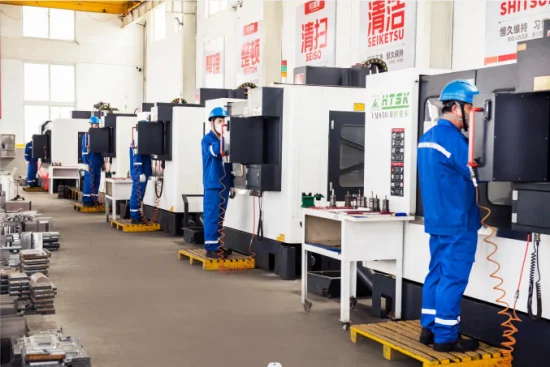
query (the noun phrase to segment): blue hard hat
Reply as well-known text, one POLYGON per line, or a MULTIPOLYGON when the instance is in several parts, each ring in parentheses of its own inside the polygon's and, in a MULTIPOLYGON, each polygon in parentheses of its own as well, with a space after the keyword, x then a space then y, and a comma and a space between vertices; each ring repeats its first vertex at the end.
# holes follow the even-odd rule
POLYGON ((221 107, 217 107, 213 109, 212 110, 209 116, 209 121, 210 121, 215 118, 220 117, 227 117, 229 116, 227 111, 223 108, 221 107))
POLYGON ((100 123, 100 119, 96 116, 92 116, 91 118, 90 116, 89 123, 92 124, 98 124, 100 123))
POLYGON ((479 94, 479 91, 475 85, 470 82, 466 80, 454 80, 447 84, 443 89, 440 96, 439 100, 443 102, 448 101, 456 101, 466 103, 473 104, 473 100, 474 96, 479 94))

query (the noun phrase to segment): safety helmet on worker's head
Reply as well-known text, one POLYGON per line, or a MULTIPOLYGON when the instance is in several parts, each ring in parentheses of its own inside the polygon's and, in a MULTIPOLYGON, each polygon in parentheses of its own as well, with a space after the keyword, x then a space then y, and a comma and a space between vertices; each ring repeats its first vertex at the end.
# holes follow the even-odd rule
POLYGON ((224 118, 229 116, 227 110, 221 107, 217 107, 213 109, 212 110, 209 116, 209 121, 211 121, 216 118, 218 117, 222 117, 224 118))
POLYGON ((89 120, 89 123, 92 125, 99 125, 100 121, 100 119, 96 116, 91 116, 89 120))
POLYGON ((442 102, 454 101, 464 103, 473 104, 474 96, 479 94, 479 90, 477 88, 474 84, 467 80, 453 80, 446 85, 443 89, 440 96, 439 100, 442 102))

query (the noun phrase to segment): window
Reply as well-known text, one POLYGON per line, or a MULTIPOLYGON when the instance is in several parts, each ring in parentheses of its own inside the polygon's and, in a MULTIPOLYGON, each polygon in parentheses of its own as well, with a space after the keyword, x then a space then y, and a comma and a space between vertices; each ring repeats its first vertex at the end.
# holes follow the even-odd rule
POLYGON ((157 6, 153 11, 152 28, 153 42, 157 42, 165 39, 166 35, 166 17, 167 19, 165 3, 157 6))
POLYGON ((62 65, 31 63, 24 63, 24 105, 25 138, 27 142, 31 139, 33 134, 38 134, 40 131, 40 127, 46 120, 50 120, 62 118, 71 118, 71 112, 75 106, 75 69, 74 65, 62 65))
POLYGON ((52 9, 36 7, 29 7, 23 6, 23 33, 24 37, 41 38, 45 39, 66 40, 73 41, 75 38, 75 12, 70 10, 52 9))
POLYGON ((206 10, 205 13, 207 17, 209 17, 219 12, 221 12, 227 9, 228 7, 228 1, 226 0, 206 0, 205 3, 206 10))
POLYGON ((364 148, 365 130, 364 126, 347 125, 343 125, 341 129, 340 152, 340 159, 339 170, 340 168, 339 185, 342 187, 356 188, 357 187, 363 187, 364 183, 364 148))

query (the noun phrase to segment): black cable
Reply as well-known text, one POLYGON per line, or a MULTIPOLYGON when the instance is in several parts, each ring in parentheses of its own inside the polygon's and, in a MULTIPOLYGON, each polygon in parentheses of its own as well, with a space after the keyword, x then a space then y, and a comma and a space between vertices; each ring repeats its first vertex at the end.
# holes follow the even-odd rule
POLYGON ((541 319, 542 313, 542 302, 541 285, 540 283, 541 279, 539 263, 539 248, 540 240, 538 237, 533 243, 534 247, 531 256, 530 263, 529 282, 528 299, 527 306, 528 310, 528 314, 531 319, 537 321, 541 319), (537 306, 537 311, 536 315, 533 315, 532 307, 533 305, 533 293, 534 289, 536 290, 537 306), (535 273, 537 273, 538 277, 537 281, 535 283, 535 273))
POLYGON ((263 230, 263 198, 261 195, 259 198, 259 211, 258 228, 257 233, 258 241, 262 241, 264 237, 263 230))

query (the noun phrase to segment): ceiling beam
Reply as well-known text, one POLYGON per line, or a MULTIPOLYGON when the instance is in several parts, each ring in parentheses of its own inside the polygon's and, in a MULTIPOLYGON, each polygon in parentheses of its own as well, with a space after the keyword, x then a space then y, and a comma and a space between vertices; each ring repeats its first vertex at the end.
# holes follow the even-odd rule
POLYGON ((61 9, 98 13, 113 14, 124 15, 128 10, 133 8, 142 1, 92 1, 88 0, 72 1, 53 1, 19 0, 0 0, 0 4, 4 4, 39 7, 61 9))

